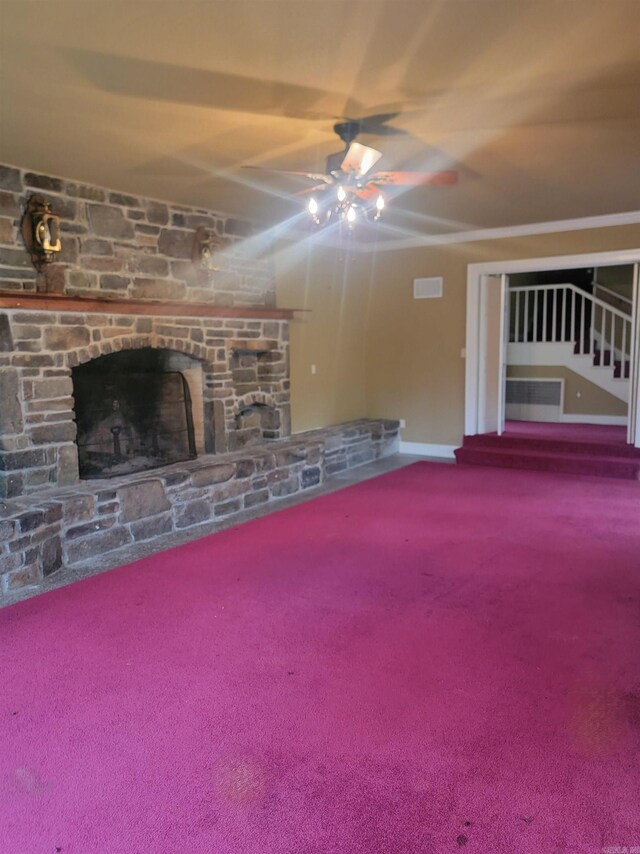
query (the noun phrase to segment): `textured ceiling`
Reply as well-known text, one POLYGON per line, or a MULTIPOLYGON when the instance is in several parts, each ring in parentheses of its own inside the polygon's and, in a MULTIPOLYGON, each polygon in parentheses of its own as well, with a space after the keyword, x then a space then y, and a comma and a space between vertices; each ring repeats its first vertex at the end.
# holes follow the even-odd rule
POLYGON ((271 224, 294 216, 301 203, 291 196, 301 186, 289 179, 241 168, 246 164, 321 171, 326 155, 341 148, 331 129, 336 118, 383 112, 398 113, 389 124, 407 134, 360 138, 385 152, 380 168, 457 168, 461 174, 457 187, 416 187, 395 200, 384 227, 384 238, 616 213, 640 209, 640 0, 418 0, 239 0, 196 2, 189 0, 36 0, 0 0, 0 159, 8 163, 157 198, 222 210, 271 224))

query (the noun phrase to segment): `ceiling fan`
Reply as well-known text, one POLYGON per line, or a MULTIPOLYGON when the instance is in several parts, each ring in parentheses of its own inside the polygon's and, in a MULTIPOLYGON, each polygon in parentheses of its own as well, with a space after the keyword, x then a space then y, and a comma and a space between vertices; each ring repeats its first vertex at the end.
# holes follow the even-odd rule
POLYGON ((386 123, 398 113, 373 115, 362 119, 346 119, 335 124, 333 129, 345 145, 344 149, 327 157, 325 173, 270 169, 264 171, 303 177, 313 182, 311 187, 301 191, 298 195, 311 195, 307 206, 308 212, 315 223, 321 225, 340 220, 351 226, 361 217, 374 221, 380 218, 386 202, 383 190, 392 187, 430 185, 447 186, 457 184, 458 172, 450 170, 432 172, 414 171, 372 171, 382 156, 383 152, 355 141, 359 134, 398 135, 407 133, 386 123))

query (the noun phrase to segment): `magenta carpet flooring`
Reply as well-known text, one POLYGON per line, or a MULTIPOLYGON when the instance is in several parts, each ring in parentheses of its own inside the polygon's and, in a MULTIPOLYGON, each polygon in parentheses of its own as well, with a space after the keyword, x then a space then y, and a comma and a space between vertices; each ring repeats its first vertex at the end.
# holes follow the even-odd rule
POLYGON ((503 436, 548 440, 583 442, 626 445, 627 430, 626 426, 612 425, 583 424, 506 420, 503 436))
POLYGON ((0 611, 0 853, 7 854, 420 854, 465 850, 485 854, 579 854, 640 845, 640 485, 636 482, 421 463, 0 611))

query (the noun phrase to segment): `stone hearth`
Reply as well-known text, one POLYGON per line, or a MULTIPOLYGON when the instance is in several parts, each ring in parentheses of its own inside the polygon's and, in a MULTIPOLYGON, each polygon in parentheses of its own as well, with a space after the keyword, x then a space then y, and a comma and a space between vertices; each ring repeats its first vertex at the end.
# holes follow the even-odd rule
POLYGON ((398 444, 398 421, 362 420, 334 427, 312 431, 229 454, 201 456, 197 459, 122 478, 87 481, 73 486, 0 502, 0 604, 24 587, 38 585, 47 576, 63 567, 69 569, 99 555, 111 553, 137 542, 152 540, 167 533, 198 529, 248 509, 312 489, 332 475, 397 452, 398 444))

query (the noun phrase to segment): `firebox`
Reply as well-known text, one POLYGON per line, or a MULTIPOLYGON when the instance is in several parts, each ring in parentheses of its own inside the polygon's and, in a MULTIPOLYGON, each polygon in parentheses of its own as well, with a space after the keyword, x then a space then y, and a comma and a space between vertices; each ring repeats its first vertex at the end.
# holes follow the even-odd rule
POLYGON ((72 370, 80 477, 84 479, 113 477, 154 468, 197 457, 190 387, 183 372, 174 368, 181 355, 168 350, 145 349, 125 351, 99 357, 72 370))

